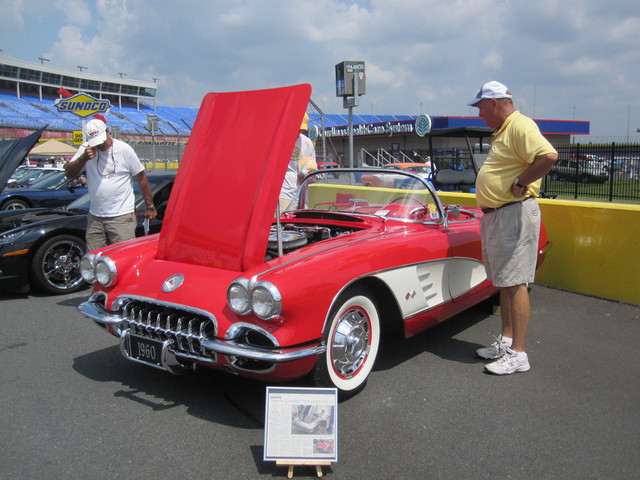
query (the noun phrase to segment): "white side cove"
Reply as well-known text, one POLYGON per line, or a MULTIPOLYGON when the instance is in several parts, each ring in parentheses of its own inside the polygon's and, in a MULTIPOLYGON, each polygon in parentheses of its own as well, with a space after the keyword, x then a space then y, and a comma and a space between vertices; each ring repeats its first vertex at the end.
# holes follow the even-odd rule
POLYGON ((448 258, 404 267, 376 274, 375 276, 385 282, 393 293, 401 310, 403 318, 407 318, 423 311, 431 309, 464 294, 480 284, 487 278, 484 266, 479 260, 465 258, 448 258))

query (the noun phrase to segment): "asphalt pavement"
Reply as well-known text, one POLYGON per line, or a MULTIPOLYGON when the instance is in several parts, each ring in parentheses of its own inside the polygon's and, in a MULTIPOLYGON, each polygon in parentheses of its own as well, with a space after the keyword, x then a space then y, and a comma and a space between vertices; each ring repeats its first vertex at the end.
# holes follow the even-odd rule
MULTIPOLYGON (((534 285, 531 291, 533 309, 528 344, 531 371, 501 378, 483 373, 483 360, 474 357, 475 349, 492 341, 501 321, 485 303, 415 337, 384 342, 381 355, 364 391, 338 405, 338 462, 322 467, 325 479, 522 479, 626 479, 640 478, 640 307, 603 300, 534 285)), ((106 334, 75 309, 88 294, 88 290, 67 296, 0 295, 0 471, 6 479, 220 479, 287 478, 287 468, 263 461, 265 384, 214 372, 177 376, 127 361, 120 355, 116 338, 106 334)), ((296 467, 293 478, 316 478, 313 467, 296 467)), ((293 386, 313 386, 305 378, 293 386)))

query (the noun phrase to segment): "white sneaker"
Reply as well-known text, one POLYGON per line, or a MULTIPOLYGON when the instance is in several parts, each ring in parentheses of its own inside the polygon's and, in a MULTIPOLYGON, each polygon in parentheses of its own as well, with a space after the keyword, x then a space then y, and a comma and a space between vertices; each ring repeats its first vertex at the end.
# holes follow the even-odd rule
POLYGON ((525 372, 530 370, 527 354, 525 353, 519 353, 507 348, 505 354, 498 360, 489 364, 485 365, 485 370, 493 374, 500 375, 507 375, 519 372, 525 372))
POLYGON ((490 346, 481 348, 476 350, 476 354, 480 357, 485 359, 494 360, 502 357, 505 353, 507 348, 512 345, 509 343, 503 342, 501 335, 490 346))

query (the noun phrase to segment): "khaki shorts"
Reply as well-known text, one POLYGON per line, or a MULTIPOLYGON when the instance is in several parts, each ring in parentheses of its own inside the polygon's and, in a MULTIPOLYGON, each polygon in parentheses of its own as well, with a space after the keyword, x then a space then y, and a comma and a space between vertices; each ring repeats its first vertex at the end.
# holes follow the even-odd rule
POLYGON ((534 282, 536 268, 541 217, 539 205, 532 199, 506 206, 483 215, 480 222, 482 249, 487 277, 498 287, 507 287, 534 282))
POLYGON ((135 213, 126 214, 114 217, 98 217, 89 213, 86 234, 87 251, 91 251, 115 243, 135 238, 135 231, 137 222, 135 213))

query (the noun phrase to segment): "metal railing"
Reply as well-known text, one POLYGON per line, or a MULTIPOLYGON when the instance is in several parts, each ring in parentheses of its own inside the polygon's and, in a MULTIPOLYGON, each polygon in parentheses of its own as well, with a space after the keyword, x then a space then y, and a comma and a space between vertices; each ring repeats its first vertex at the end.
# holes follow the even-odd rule
POLYGON ((606 201, 623 201, 640 202, 640 144, 620 144, 612 143, 595 145, 576 144, 570 145, 555 145, 559 157, 558 161, 549 174, 543 179, 542 190, 545 194, 562 198, 587 199, 606 201))
POLYGON ((375 154, 363 149, 360 150, 360 157, 363 163, 369 165, 369 166, 382 167, 390 163, 414 163, 417 161, 401 151, 391 153, 383 148, 378 148, 375 154))

